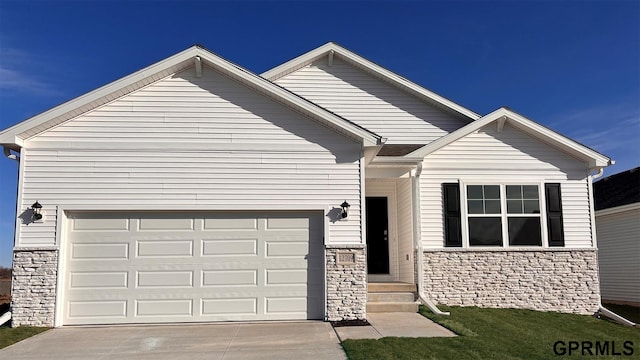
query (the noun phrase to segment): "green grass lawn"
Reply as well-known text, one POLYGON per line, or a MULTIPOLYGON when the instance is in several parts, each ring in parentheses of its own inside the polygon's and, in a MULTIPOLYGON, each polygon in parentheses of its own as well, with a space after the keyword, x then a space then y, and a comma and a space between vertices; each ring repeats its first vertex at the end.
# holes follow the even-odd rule
POLYGON ((542 359, 582 358, 582 342, 592 343, 593 347, 585 351, 584 358, 601 359, 640 359, 640 329, 627 327, 589 316, 511 309, 486 309, 466 307, 441 308, 451 312, 451 316, 436 316, 421 306, 421 313, 462 336, 451 338, 384 338, 377 340, 345 340, 342 344, 350 360, 367 359, 542 359), (600 342, 600 353, 604 352, 604 342, 609 342, 607 351, 611 356, 596 356, 596 341, 600 342), (566 351, 562 356, 554 354, 554 342, 563 341, 564 345, 555 346, 558 352, 566 351), (579 350, 572 350, 572 355, 568 357, 570 342, 577 342, 572 346, 579 346, 579 350), (619 353, 633 351, 632 355, 611 355, 619 353), (589 350, 594 354, 590 355, 589 350))
MULTIPOLYGON (((10 328, 8 323, 0 327, 0 349, 42 332, 48 329, 44 327, 24 327, 10 328)), ((4 314, 5 312, 9 310, 9 303, 0 304, 0 315, 4 314)))
POLYGON ((0 326, 0 349, 8 346, 15 343, 42 332, 48 329, 44 327, 23 327, 11 328, 5 324, 4 326, 0 326))

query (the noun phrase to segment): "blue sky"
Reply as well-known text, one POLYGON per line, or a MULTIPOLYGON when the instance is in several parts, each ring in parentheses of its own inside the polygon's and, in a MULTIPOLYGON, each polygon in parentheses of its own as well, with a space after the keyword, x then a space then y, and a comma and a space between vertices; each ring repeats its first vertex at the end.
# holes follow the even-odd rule
MULTIPOLYGON (((49 1, 41 2, 0 0, 0 130, 160 60, 197 43, 257 74, 329 41, 333 41, 431 90, 481 114, 506 106, 615 159, 618 163, 604 171, 608 175, 640 165, 640 1, 568 1, 498 2, 476 1, 429 2, 377 1, 361 2, 197 1, 163 2, 143 1, 49 1)), ((10 266, 14 230, 17 163, 0 157, 0 265, 10 266)))

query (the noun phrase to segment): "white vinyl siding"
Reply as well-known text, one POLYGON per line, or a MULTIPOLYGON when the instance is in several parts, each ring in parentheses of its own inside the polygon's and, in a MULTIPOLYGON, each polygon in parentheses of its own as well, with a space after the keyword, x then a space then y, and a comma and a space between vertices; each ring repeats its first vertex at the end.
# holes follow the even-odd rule
POLYGON ((541 183, 548 183, 552 182, 561 184, 564 225, 565 248, 585 248, 592 247, 587 169, 585 164, 537 140, 506 124, 501 132, 497 132, 495 125, 490 125, 444 147, 425 157, 422 174, 420 178, 421 200, 421 228, 422 240, 425 248, 440 248, 444 246, 443 212, 442 201, 442 183, 462 181, 468 183, 541 183))
POLYGON ((387 144, 427 144, 467 124, 433 105, 428 104, 382 80, 374 77, 342 61, 336 57, 333 61, 333 66, 328 66, 327 58, 322 58, 307 66, 276 80, 276 83, 359 125, 368 129, 383 137, 388 138, 387 144))
POLYGON ((640 204, 636 203, 636 208, 627 206, 628 210, 624 210, 612 212, 615 208, 604 210, 608 213, 601 215, 602 211, 596 211, 596 224, 598 248, 598 256, 600 268, 600 276, 601 296, 603 301, 630 302, 640 305, 640 204))
POLYGON ((360 145, 204 66, 202 78, 195 78, 192 69, 176 74, 58 126, 27 141, 21 157, 24 163, 22 209, 26 209, 37 199, 43 206, 44 221, 35 226, 21 225, 18 246, 49 246, 55 244, 56 205, 65 210, 85 209, 100 210, 331 210, 346 200, 352 205, 348 221, 328 222, 328 241, 335 243, 360 243, 360 145))
POLYGON ((413 219, 412 190, 410 178, 401 178, 397 180, 397 201, 398 245, 399 281, 410 283, 414 283, 414 279, 413 228, 413 219))

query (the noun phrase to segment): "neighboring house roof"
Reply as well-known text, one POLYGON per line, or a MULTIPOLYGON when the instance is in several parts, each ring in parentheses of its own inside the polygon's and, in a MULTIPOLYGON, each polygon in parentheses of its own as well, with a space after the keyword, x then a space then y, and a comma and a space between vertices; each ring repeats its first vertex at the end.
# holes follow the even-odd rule
POLYGON ((599 169, 610 165, 613 163, 611 159, 604 155, 527 118, 507 108, 503 107, 443 137, 408 154, 407 157, 423 157, 455 141, 468 135, 493 122, 497 123, 498 130, 499 132, 506 123, 518 129, 589 164, 590 169, 599 169))
POLYGON ((224 59, 199 45, 195 45, 181 52, 127 76, 30 118, 0 132, 0 145, 12 148, 21 147, 25 140, 64 122, 76 117, 170 75, 194 66, 198 69, 203 63, 279 102, 351 138, 361 140, 365 146, 381 145, 382 139, 379 135, 359 126, 340 116, 321 107, 266 79, 224 59))
POLYGON ((604 178, 598 181, 593 184, 594 194, 594 200, 595 210, 600 210, 636 203, 640 203, 640 167, 636 167, 604 178))
POLYGON ((318 59, 326 56, 337 57, 356 67, 385 81, 432 104, 434 104, 467 120, 472 121, 481 117, 480 115, 435 93, 400 76, 344 48, 333 42, 329 42, 319 47, 261 74, 261 76, 269 80, 274 81, 303 67, 308 65, 318 59))

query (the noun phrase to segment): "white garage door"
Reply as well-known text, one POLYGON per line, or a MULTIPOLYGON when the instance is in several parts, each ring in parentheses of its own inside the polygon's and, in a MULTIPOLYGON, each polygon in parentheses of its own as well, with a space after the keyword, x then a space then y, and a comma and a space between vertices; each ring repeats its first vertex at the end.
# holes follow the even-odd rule
POLYGON ((322 213, 296 212, 243 213, 239 212, 199 214, 165 213, 126 214, 119 213, 70 213, 65 254, 65 292, 63 300, 63 321, 64 325, 81 324, 98 324, 303 319, 322 319, 324 311, 324 270, 322 213))

